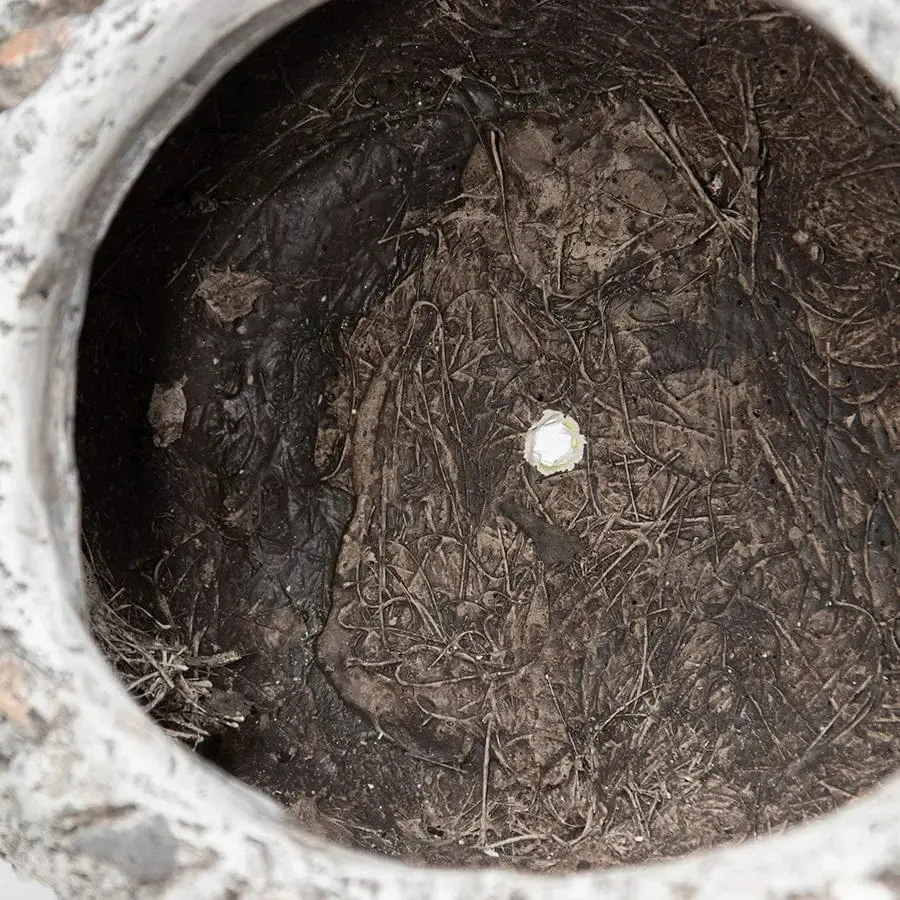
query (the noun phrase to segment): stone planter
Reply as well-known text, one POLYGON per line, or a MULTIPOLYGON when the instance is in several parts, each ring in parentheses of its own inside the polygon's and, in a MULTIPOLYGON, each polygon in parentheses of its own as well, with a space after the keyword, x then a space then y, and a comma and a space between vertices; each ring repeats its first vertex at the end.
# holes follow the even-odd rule
MULTIPOLYGON (((79 546, 79 495, 72 448, 75 353, 91 255, 118 205, 155 148, 217 78, 267 36, 316 5, 315 0, 232 0, 226 4, 199 0, 59 0, 0 6, 0 114, 0 643, 1 849, 22 873, 51 885, 62 897, 273 898, 564 898, 885 898, 900 896, 900 778, 829 817, 772 838, 651 867, 553 878, 485 871, 431 871, 352 852, 304 834, 273 802, 220 774, 168 739, 132 703, 102 658, 86 628, 79 546)), ((900 98, 900 2, 896 0, 795 0, 795 7, 826 27, 900 98)))

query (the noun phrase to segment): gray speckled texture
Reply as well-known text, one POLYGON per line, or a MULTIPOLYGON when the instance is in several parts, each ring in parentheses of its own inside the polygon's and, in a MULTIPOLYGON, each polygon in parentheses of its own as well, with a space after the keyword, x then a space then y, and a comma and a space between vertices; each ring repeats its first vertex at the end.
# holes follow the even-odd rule
POLYGON ((790 0, 785 6, 791 7, 818 23, 835 36, 881 81, 892 90, 896 96, 900 96, 900 17, 900 4, 895 0, 790 0))
MULTIPOLYGON (((164 135, 228 66, 277 28, 313 4, 308 0, 279 4, 267 0, 110 0, 90 12, 91 4, 33 3, 36 19, 20 22, 28 4, 0 4, 0 39, 40 19, 66 17, 64 48, 0 118, 0 594, 0 742, 5 759, 0 779, 0 855, 14 858, 18 870, 44 880, 66 898, 419 898, 588 898, 660 900, 787 898, 886 900, 900 896, 900 779, 830 816, 777 837, 646 868, 551 878, 492 871, 435 872, 356 854, 313 838, 289 823, 275 804, 228 779, 169 741, 133 706, 95 648, 83 623, 77 485, 72 449, 74 355, 90 253, 125 192, 164 135), (152 859, 138 845, 149 835, 163 840, 163 852, 152 859)), ((894 91, 900 93, 900 0, 794 0, 794 5, 830 28, 894 91)))

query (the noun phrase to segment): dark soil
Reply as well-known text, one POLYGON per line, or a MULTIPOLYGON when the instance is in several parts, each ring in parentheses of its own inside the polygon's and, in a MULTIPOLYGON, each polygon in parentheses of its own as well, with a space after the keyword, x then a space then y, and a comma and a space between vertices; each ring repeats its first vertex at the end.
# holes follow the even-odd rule
POLYGON ((900 122, 895 107, 842 53, 793 16, 749 2, 336 2, 265 45, 226 79, 160 150, 122 210, 97 258, 81 349, 78 427, 86 547, 109 599, 94 609, 98 637, 132 689, 165 726, 229 772, 285 802, 308 827, 355 845, 432 862, 567 868, 649 860, 767 832, 830 810, 894 770, 900 747, 900 252, 900 188, 896 177, 900 122), (524 431, 548 407, 575 415, 588 439, 585 461, 572 472, 541 478, 522 459, 524 431))

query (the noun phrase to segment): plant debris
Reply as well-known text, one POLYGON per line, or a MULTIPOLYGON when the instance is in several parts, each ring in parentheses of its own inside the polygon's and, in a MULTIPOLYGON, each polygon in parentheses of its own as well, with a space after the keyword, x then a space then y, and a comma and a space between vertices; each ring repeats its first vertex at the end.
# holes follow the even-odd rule
POLYGON ((186 639, 180 626, 151 619, 146 613, 127 602, 123 590, 113 591, 108 581, 103 587, 97 579, 101 568, 97 559, 91 555, 87 591, 92 632, 127 690, 143 710, 152 716, 165 733, 195 749, 204 741, 228 728, 237 729, 250 712, 250 703, 237 691, 215 687, 211 674, 240 662, 243 654, 236 651, 225 651, 206 656, 199 655, 200 635, 186 639), (136 624, 135 619, 144 619, 143 625, 136 624))
MULTIPOLYGON (((774 377, 789 341, 802 338, 758 309, 762 277, 801 277, 751 245, 759 224, 759 137, 728 205, 716 207, 693 171, 713 164, 670 133, 645 101, 636 107, 610 98, 582 123, 577 142, 562 137, 563 121, 527 120, 506 125, 499 158, 479 148, 464 175, 464 200, 438 222, 440 251, 355 329, 319 435, 322 465, 345 433, 353 437, 334 480, 357 497, 337 562, 331 617, 319 641, 320 658, 344 697, 417 756, 464 768, 468 792, 449 802, 442 772, 432 781, 419 829, 519 860, 541 860, 560 849, 639 858, 655 844, 675 853, 794 821, 795 799, 816 782, 813 759, 873 773, 891 736, 867 719, 886 699, 880 646, 893 625, 872 613, 862 557, 835 556, 848 531, 869 515, 831 443, 847 426, 831 422, 825 445, 782 406, 774 377), (521 460, 522 432, 547 402, 572 411, 584 425, 591 457, 585 469, 536 480, 521 460), (719 319, 741 340, 719 353, 690 341, 719 319), (836 489, 845 495, 841 510, 822 510, 820 497, 836 489)), ((899 391, 891 366, 883 367, 877 393, 893 397, 899 391)), ((872 462, 865 478, 892 481, 889 465, 872 462)), ((868 351, 878 353, 879 339, 870 331, 868 351)), ((854 332, 852 305, 842 327, 854 332)))

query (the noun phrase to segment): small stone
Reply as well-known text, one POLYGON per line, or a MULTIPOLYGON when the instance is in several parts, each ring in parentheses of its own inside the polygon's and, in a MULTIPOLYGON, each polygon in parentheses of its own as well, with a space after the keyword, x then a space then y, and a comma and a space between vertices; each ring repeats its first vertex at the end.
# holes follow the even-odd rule
POLYGON ((203 300, 216 322, 223 325, 244 317, 252 312, 256 303, 271 287, 270 283, 263 277, 250 273, 225 270, 227 271, 210 271, 197 287, 196 296, 203 300))
POLYGON ((187 400, 183 389, 184 379, 173 385, 167 386, 157 383, 154 387, 146 418, 154 432, 153 441, 157 447, 164 448, 181 438, 187 409, 187 400))
POLYGON ((0 44, 0 111, 14 107, 43 84, 56 68, 59 59, 68 42, 69 27, 66 19, 58 19, 16 32, 0 44))

